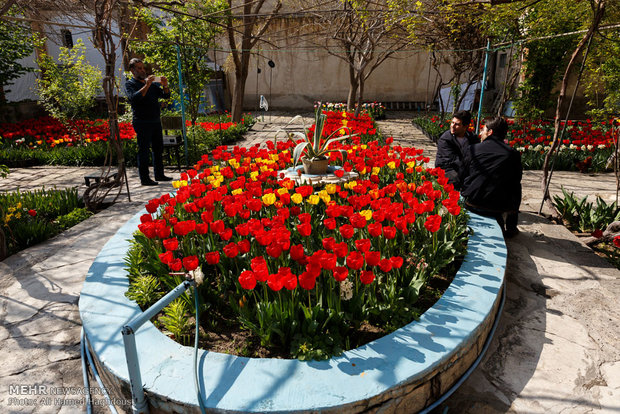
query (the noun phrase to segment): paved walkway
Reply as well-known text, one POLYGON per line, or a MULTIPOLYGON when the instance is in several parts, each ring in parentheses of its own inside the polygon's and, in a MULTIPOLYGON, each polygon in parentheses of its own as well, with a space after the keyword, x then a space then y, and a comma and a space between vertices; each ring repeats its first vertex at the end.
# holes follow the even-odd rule
MULTIPOLYGON (((485 357, 471 376, 436 412, 463 413, 620 413, 620 272, 598 257, 562 226, 555 225, 535 214, 540 206, 540 171, 527 171, 523 180, 524 193, 519 225, 522 233, 508 241, 507 300, 497 330, 485 357)), ((173 189, 169 183, 155 187, 140 187, 135 169, 128 172, 131 201, 124 192, 116 204, 54 238, 8 258, 0 264, 0 353, 3 357, 0 369, 0 412, 74 413, 80 411, 82 396, 78 390, 69 387, 82 387, 79 346, 80 324, 77 303, 83 281, 90 265, 105 242, 150 199, 173 189), (27 387, 45 385, 48 394, 66 392, 66 396, 36 395, 27 387)), ((0 191, 76 186, 85 190, 83 176, 94 169, 53 167, 13 169, 7 179, 0 179, 0 191)), ((562 186, 579 195, 600 196, 609 201, 615 200, 615 180, 611 174, 587 175, 561 172, 554 175, 551 193, 558 194, 562 186)), ((379 123, 379 128, 401 145, 415 145, 434 157, 434 145, 409 123, 414 112, 388 112, 388 119, 379 123)), ((261 143, 292 117, 288 114, 272 113, 257 123, 242 145, 261 143)), ((168 175, 178 175, 169 169, 168 175)))

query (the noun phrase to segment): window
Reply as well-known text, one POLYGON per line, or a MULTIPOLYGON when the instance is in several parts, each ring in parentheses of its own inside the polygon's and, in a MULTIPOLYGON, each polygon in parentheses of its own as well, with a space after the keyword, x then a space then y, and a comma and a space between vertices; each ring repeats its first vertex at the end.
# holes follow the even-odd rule
POLYGON ((505 53, 501 53, 499 56, 499 60, 498 64, 499 68, 504 68, 506 65, 507 58, 507 54, 505 53))
POLYGON ((72 48, 74 44, 73 45, 73 40, 72 35, 70 31, 66 29, 61 29, 61 37, 62 45, 67 48, 72 48))

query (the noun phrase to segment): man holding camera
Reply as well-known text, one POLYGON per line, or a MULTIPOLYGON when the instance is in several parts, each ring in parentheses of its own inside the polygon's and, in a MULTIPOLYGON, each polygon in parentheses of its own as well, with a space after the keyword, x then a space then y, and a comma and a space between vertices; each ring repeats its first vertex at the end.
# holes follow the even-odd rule
POLYGON ((159 181, 169 181, 173 179, 164 175, 163 158, 163 138, 160 114, 160 106, 159 99, 166 99, 171 96, 166 77, 161 77, 160 82, 156 82, 156 77, 152 75, 147 76, 143 61, 137 58, 132 58, 128 64, 133 77, 126 82, 127 97, 131 105, 133 113, 132 124, 137 136, 138 150, 137 162, 141 184, 145 186, 157 185, 159 181), (155 182, 149 177, 149 152, 152 152, 155 182))

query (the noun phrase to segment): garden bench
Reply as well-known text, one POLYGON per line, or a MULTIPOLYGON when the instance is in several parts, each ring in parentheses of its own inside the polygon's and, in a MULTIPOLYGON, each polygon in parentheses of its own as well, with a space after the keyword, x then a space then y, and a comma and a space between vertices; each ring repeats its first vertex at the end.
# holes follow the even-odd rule
POLYGON ((166 151, 168 160, 172 158, 172 153, 174 150, 174 154, 179 172, 181 171, 180 153, 179 148, 183 145, 182 118, 175 116, 170 116, 168 117, 162 117, 161 120, 163 132, 163 142, 164 150, 166 151))
POLYGON ((94 172, 84 176, 85 184, 86 186, 90 186, 91 179, 93 181, 95 182, 93 183, 99 183, 103 178, 103 182, 109 182, 110 180, 114 180, 117 178, 118 172, 116 171, 110 171, 108 175, 102 176, 102 172, 94 172))

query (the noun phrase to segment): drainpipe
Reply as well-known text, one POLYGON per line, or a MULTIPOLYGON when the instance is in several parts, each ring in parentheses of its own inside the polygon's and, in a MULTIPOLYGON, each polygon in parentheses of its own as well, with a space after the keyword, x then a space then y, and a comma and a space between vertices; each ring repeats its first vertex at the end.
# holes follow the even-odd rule
POLYGON ((144 393, 135 338, 135 333, 141 326, 152 318, 171 302, 183 294, 186 290, 195 285, 194 280, 186 280, 179 285, 146 310, 134 318, 123 327, 121 331, 122 332, 132 397, 132 410, 133 414, 149 414, 148 405, 144 393))
POLYGON ((185 166, 189 166, 188 157, 188 147, 186 127, 186 121, 184 99, 184 89, 183 84, 182 69, 180 51, 180 47, 177 41, 176 45, 177 63, 178 74, 179 80, 179 85, 180 101, 182 121, 182 133, 184 142, 184 146, 185 166))

